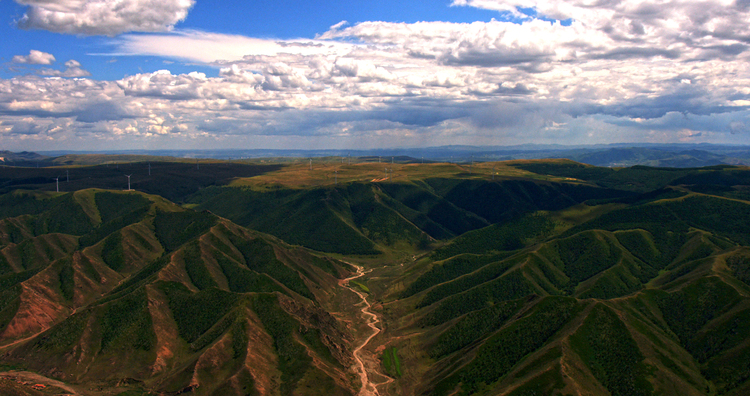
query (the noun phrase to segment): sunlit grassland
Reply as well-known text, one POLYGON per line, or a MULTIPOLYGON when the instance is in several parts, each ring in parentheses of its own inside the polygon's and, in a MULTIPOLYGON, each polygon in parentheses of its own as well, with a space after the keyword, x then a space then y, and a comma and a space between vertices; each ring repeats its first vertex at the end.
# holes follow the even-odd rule
POLYGON ((249 187, 254 189, 295 188, 305 188, 315 186, 333 185, 337 183, 364 182, 403 182, 418 181, 431 178, 493 179, 493 174, 496 179, 507 178, 530 178, 554 181, 560 181, 564 179, 538 175, 522 169, 510 166, 506 162, 462 163, 412 163, 370 162, 358 162, 342 157, 315 158, 311 165, 309 159, 299 159, 289 162, 280 170, 249 178, 237 178, 228 185, 235 187, 249 187))

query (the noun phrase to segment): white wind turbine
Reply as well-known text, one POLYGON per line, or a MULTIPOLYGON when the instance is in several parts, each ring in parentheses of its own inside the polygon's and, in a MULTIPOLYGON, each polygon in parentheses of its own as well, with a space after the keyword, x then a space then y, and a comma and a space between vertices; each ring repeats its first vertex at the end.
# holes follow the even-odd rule
POLYGON ((132 175, 132 174, 130 175, 125 175, 128 179, 128 190, 126 191, 131 191, 130 183, 130 179, 132 175))

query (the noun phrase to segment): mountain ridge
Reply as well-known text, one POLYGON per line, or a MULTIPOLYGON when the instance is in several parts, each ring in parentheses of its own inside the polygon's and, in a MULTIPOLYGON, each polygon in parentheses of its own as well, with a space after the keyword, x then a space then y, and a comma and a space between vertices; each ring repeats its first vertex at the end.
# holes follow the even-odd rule
MULTIPOLYGON (((54 182, 37 183, 36 175, 0 196, 0 371, 11 376, 19 368, 59 379, 86 396, 95 388, 115 395, 358 394, 368 378, 382 395, 496 394, 511 395, 590 393, 594 394, 739 395, 750 389, 750 228, 750 169, 726 165, 702 168, 602 168, 559 159, 467 164, 393 164, 388 173, 377 164, 349 164, 333 159, 310 167, 308 162, 253 168, 218 162, 199 166, 205 174, 196 187, 172 194, 182 205, 154 193, 163 187, 150 181, 148 192, 87 189, 57 193, 54 182), (368 272, 352 282, 381 321, 375 337, 358 305, 362 300, 340 284, 357 272, 355 265, 368 272), (364 342, 359 355, 367 372, 362 378, 352 350, 364 342), (250 175, 230 177, 237 170, 250 175)), ((75 170, 103 177, 85 183, 102 183, 121 178, 121 171, 95 166, 75 170)), ((183 177, 176 171, 159 179, 174 185, 183 177)), ((196 164, 177 164, 175 168, 194 175, 196 164)), ((41 175, 45 170, 14 168, 11 172, 41 175)), ((143 163, 132 168, 145 175, 143 163)))

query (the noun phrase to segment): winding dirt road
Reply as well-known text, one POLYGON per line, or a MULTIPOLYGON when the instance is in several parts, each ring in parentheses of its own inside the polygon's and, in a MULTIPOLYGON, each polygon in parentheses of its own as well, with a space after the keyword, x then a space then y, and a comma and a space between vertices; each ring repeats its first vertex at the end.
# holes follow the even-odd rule
POLYGON ((369 368, 372 373, 387 379, 387 380, 381 383, 375 383, 370 381, 368 372, 362 354, 362 350, 373 338, 379 334, 381 329, 376 326, 380 321, 377 315, 370 310, 371 304, 367 301, 366 294, 354 287, 350 286, 349 281, 364 276, 368 271, 364 271, 363 267, 348 263, 357 268, 357 274, 351 277, 342 280, 338 283, 343 287, 357 294, 361 299, 364 306, 361 310, 363 316, 366 320, 368 326, 374 331, 361 344, 354 349, 353 355, 357 365, 362 385, 358 396, 381 396, 377 388, 380 386, 389 384, 395 380, 373 368, 369 368))

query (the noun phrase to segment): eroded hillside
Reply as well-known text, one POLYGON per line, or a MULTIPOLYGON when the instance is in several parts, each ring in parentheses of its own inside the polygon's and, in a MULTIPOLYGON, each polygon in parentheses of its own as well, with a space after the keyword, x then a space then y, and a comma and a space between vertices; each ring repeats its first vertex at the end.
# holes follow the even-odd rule
POLYGON ((352 331, 331 313, 341 297, 335 295, 338 280, 353 271, 351 266, 340 261, 316 256, 236 225, 210 213, 183 209, 159 197, 133 192, 84 190, 74 193, 46 195, 18 192, 14 199, 30 201, 35 210, 0 221, 1 302, 0 343, 6 346, 2 362, 69 382, 113 386, 125 384, 166 393, 193 390, 193 394, 290 394, 296 389, 315 388, 317 393, 354 394, 356 385, 350 372, 352 331))
MULTIPOLYGON (((611 394, 616 395, 742 395, 750 389, 750 170, 727 166, 695 169, 599 168, 561 160, 475 164, 394 164, 385 178, 379 164, 346 164, 333 161, 315 168, 296 164, 266 167, 267 173, 230 177, 233 171, 259 171, 214 163, 216 173, 183 191, 174 192, 182 207, 161 196, 132 191, 85 189, 56 193, 49 181, 32 177, 9 179, 4 186, 24 186, 0 197, 0 371, 53 378, 82 395, 177 395, 314 395, 318 394, 443 395, 611 394)), ((116 175, 106 168, 92 167, 112 183, 116 175)), ((144 187, 164 189, 153 179, 144 187)), ((175 184, 178 172, 163 176, 175 184)))

